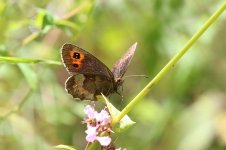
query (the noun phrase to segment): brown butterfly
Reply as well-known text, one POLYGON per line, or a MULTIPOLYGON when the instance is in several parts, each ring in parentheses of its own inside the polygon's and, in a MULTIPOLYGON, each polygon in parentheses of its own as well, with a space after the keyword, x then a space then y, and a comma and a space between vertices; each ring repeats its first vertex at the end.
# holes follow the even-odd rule
POLYGON ((89 100, 93 101, 98 100, 96 96, 102 93, 106 96, 110 95, 112 93, 117 92, 119 86, 121 86, 123 81, 122 78, 125 73, 132 58, 135 52, 137 43, 134 43, 128 50, 121 59, 114 64, 112 71, 103 63, 98 59, 94 56, 86 51, 72 44, 64 44, 61 50, 61 55, 64 65, 71 76, 67 80, 65 84, 66 89, 68 93, 72 95, 74 98, 82 100, 89 100))

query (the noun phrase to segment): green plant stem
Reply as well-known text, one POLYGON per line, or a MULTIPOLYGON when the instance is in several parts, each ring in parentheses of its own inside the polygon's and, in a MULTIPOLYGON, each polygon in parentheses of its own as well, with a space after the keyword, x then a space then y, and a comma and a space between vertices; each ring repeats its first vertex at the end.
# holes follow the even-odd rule
POLYGON ((51 60, 43 59, 28 58, 18 57, 6 57, 0 56, 0 62, 13 63, 43 63, 57 65, 62 65, 62 63, 60 62, 51 60))
POLYGON ((91 144, 90 145, 87 149, 88 150, 95 150, 99 147, 101 146, 99 146, 100 144, 96 141, 91 144))
POLYGON ((33 33, 27 36, 22 42, 22 46, 26 45, 33 41, 34 40, 39 37, 40 33, 41 32, 36 32, 34 33, 33 33))
POLYGON ((223 12, 226 7, 226 2, 224 2, 224 4, 209 18, 206 22, 198 31, 185 45, 167 64, 166 65, 153 79, 153 80, 149 82, 147 86, 128 104, 121 112, 117 117, 114 123, 112 124, 115 124, 119 122, 123 117, 131 111, 140 100, 142 100, 145 95, 151 90, 154 85, 158 83, 161 78, 174 66, 187 51, 200 37, 216 20, 223 12))
POLYGON ((70 12, 64 15, 61 19, 69 19, 74 16, 81 12, 82 10, 88 8, 86 7, 90 7, 92 1, 90 2, 91 1, 87 1, 83 3, 79 6, 74 9, 70 12))

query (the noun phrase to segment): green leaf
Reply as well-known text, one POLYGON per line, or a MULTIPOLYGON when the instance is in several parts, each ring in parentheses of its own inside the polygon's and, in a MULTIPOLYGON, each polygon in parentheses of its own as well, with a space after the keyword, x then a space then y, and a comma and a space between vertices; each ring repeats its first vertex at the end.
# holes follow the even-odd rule
POLYGON ((72 147, 67 145, 61 145, 63 144, 55 146, 54 147, 54 148, 61 149, 72 150, 76 150, 76 149, 72 147))
POLYGON ((36 26, 43 31, 42 32, 42 33, 46 33, 51 29, 54 27, 54 17, 46 11, 41 9, 40 9, 38 14, 37 15, 35 22, 36 26))
POLYGON ((37 87, 38 82, 38 78, 36 73, 34 71, 29 65, 25 64, 18 64, 19 67, 26 79, 28 83, 31 88, 31 89, 35 90, 37 87))
MULTIPOLYGON (((119 124, 116 125, 114 129, 115 129, 116 132, 122 132, 126 130, 130 127, 136 123, 137 122, 132 121, 128 115, 126 115, 120 120, 119 124)), ((110 113, 112 118, 113 123, 115 119, 116 117, 117 119, 117 117, 120 112, 120 111, 113 106, 106 97, 102 94, 103 97, 110 113)))
POLYGON ((76 24, 76 23, 66 20, 57 20, 56 22, 55 20, 55 25, 60 28, 64 28, 62 29, 67 28, 69 28, 67 27, 74 29, 72 30, 78 31, 80 29, 79 25, 76 24))

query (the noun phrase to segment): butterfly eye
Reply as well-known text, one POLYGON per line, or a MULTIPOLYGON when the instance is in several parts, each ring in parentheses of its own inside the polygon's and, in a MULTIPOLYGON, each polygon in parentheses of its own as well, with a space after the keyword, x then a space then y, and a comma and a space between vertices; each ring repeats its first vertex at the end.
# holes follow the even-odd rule
POLYGON ((73 58, 78 59, 80 59, 80 54, 76 52, 73 54, 73 58))
POLYGON ((74 67, 77 68, 80 66, 77 64, 73 64, 74 67))

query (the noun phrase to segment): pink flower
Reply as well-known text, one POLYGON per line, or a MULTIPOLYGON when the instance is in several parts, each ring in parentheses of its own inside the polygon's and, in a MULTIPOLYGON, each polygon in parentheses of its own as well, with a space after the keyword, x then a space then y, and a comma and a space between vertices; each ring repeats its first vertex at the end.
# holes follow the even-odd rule
POLYGON ((112 132, 110 124, 111 120, 111 118, 109 114, 106 110, 102 110, 99 114, 97 111, 95 111, 93 107, 89 105, 87 105, 84 110, 84 111, 87 115, 87 117, 83 122, 87 124, 87 130, 84 132, 87 134, 86 139, 87 142, 93 142, 97 140, 103 146, 108 146, 111 142, 111 138, 108 136, 102 136, 104 137, 99 136, 102 132, 106 132, 108 133, 112 132))

